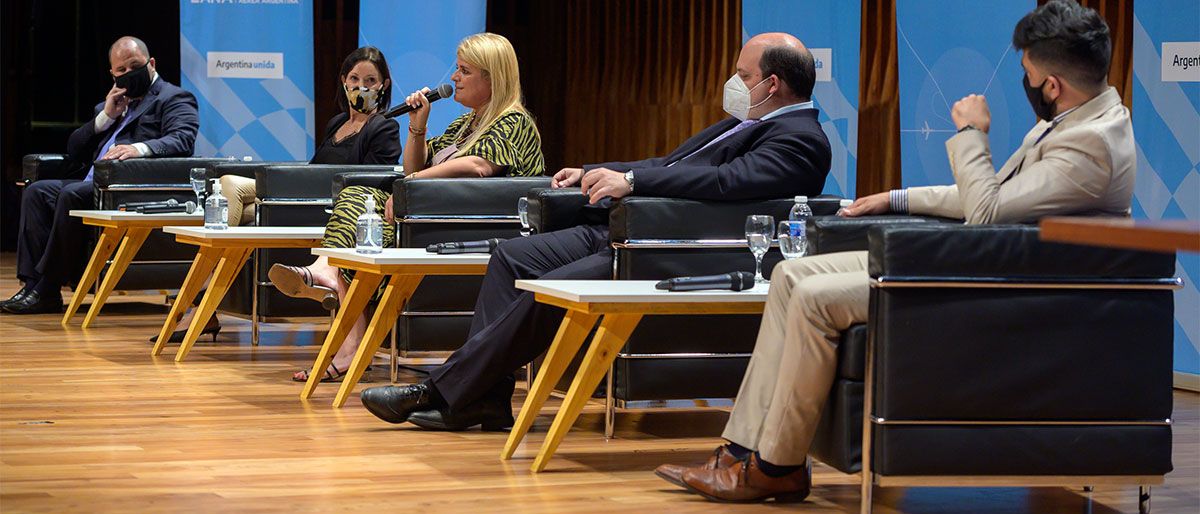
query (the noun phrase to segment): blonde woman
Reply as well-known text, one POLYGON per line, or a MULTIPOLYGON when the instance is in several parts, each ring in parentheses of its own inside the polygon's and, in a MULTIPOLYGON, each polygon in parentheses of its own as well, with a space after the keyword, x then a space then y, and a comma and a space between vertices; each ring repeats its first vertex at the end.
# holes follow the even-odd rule
MULTIPOLYGON (((431 105, 424 95, 425 90, 414 92, 404 100, 415 109, 409 113, 409 132, 403 160, 407 180, 437 178, 540 175, 545 170, 539 134, 533 119, 523 105, 517 58, 509 40, 496 34, 482 33, 467 37, 458 45, 456 69, 451 78, 455 85, 454 100, 471 110, 453 121, 442 135, 426 139, 426 131, 431 105)), ((306 268, 275 264, 268 273, 272 282, 284 294, 321 301, 328 309, 336 306, 347 292, 352 273, 330 266, 325 258, 320 258, 306 268)), ((384 247, 395 246, 391 192, 364 186, 351 186, 339 193, 323 241, 323 247, 347 248, 355 245, 355 222, 365 211, 365 195, 373 196, 380 215, 385 218, 384 247)), ((355 352, 365 329, 365 317, 360 317, 328 369, 322 371, 322 381, 340 381, 355 352)), ((305 370, 293 374, 293 380, 306 382, 309 372, 305 370)))

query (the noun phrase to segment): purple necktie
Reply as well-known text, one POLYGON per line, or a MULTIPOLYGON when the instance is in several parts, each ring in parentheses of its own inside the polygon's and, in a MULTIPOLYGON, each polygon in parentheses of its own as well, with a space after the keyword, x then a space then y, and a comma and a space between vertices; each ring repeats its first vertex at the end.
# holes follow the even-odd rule
MULTIPOLYGON (((115 140, 117 136, 126 125, 131 117, 129 115, 133 108, 132 103, 127 109, 121 120, 106 143, 102 146, 100 151, 95 158, 99 159, 102 158, 111 148, 115 144, 115 140)), ((84 180, 91 180, 95 169, 94 162, 88 172, 84 180)))
POLYGON ((667 168, 702 151, 710 146, 723 140, 750 126, 759 122, 761 120, 755 119, 747 119, 731 128, 710 141, 700 148, 677 160, 667 165, 667 168))

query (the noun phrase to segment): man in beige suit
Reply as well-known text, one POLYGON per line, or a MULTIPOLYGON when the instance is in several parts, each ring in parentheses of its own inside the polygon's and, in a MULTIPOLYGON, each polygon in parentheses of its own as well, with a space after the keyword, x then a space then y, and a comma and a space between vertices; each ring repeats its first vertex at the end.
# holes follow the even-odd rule
MULTIPOLYGON (((893 212, 961 218, 972 224, 1029 222, 1051 214, 1129 215, 1135 172, 1135 152, 1129 113, 1114 89, 1105 84, 1111 53, 1108 28, 1096 12, 1065 0, 1052 0, 1021 19, 1014 32, 1013 45, 1023 52, 1024 84, 1034 111, 1041 119, 1025 138, 1022 146, 997 172, 993 166, 987 135, 991 118, 984 96, 971 95, 955 103, 951 115, 959 131, 946 144, 956 185, 897 190, 861 198, 846 210, 848 217, 893 212)), ((836 346, 841 330, 868 320, 867 252, 849 252, 814 256, 780 263, 773 271, 770 292, 756 346, 723 437, 730 443, 718 448, 704 465, 693 467, 662 465, 656 472, 661 477, 715 501, 800 501, 809 493, 810 475, 805 459, 837 368, 836 346)))

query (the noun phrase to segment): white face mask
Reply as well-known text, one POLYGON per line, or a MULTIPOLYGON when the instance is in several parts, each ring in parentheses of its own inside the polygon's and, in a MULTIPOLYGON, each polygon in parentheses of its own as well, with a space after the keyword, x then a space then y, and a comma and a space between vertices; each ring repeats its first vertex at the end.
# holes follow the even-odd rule
POLYGON ((752 88, 747 88, 744 81, 735 73, 725 84, 723 98, 723 110, 738 119, 743 121, 748 118, 750 110, 761 105, 770 99, 773 93, 769 95, 760 102, 754 105, 750 105, 752 90, 766 82, 765 78, 752 88))

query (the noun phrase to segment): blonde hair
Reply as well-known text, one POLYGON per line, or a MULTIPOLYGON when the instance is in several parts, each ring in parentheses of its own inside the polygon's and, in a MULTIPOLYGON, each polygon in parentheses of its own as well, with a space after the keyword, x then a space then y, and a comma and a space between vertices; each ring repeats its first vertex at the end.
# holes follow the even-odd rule
MULTIPOLYGON (((465 37, 458 45, 457 56, 462 60, 480 70, 490 83, 491 98, 481 112, 473 111, 472 115, 476 120, 469 120, 460 127, 454 139, 459 140, 473 122, 476 127, 456 153, 460 154, 475 144, 483 133, 501 117, 511 111, 519 112, 533 120, 532 116, 524 106, 522 100, 518 61, 511 43, 501 35, 484 32, 465 37)), ((536 124, 533 129, 537 133, 536 124)))

